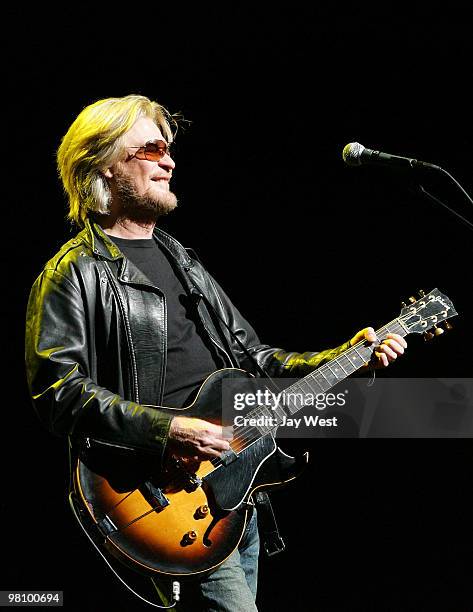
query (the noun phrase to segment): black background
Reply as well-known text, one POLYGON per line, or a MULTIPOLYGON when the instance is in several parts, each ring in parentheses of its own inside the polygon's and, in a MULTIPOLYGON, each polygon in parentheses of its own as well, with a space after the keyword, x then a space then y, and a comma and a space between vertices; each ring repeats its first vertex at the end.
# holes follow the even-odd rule
MULTIPOLYGON (((143 608, 108 574, 73 522, 66 504, 67 471, 64 442, 42 430, 29 404, 23 368, 24 312, 29 289, 44 263, 72 233, 65 220, 66 204, 56 175, 54 155, 62 135, 83 107, 100 98, 139 92, 181 113, 192 123, 178 134, 174 188, 181 204, 162 226, 197 252, 265 342, 293 350, 315 350, 340 344, 365 325, 379 326, 398 314, 400 301, 420 289, 439 288, 450 297, 459 313, 452 331, 429 344, 410 336, 407 355, 382 376, 471 377, 471 283, 472 229, 415 191, 416 178, 461 214, 473 221, 473 208, 446 177, 405 173, 389 168, 348 168, 340 159, 344 144, 356 140, 368 147, 433 162, 449 170, 471 195, 473 191, 471 109, 471 14, 426 15, 420 8, 401 13, 384 4, 383 12, 367 16, 356 10, 302 8, 293 4, 277 11, 228 3, 225 9, 131 6, 122 11, 69 7, 52 12, 11 10, 4 31, 10 35, 2 54, 6 76, 3 150, 9 162, 3 183, 8 188, 4 206, 4 356, 2 543, 4 567, 0 588, 64 589, 67 610, 139 610, 143 608)), ((302 479, 272 497, 288 550, 277 558, 261 560, 258 604, 261 610, 312 609, 321 611, 471 609, 472 496, 471 487, 473 453, 469 439, 329 440, 291 442, 285 450, 310 449, 313 461, 302 479)))

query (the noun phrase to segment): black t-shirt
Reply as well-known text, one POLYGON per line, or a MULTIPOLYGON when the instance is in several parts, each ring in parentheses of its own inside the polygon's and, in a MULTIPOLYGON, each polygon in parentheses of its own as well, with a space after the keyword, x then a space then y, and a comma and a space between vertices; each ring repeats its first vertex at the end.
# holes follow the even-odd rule
POLYGON ((167 310, 167 361, 164 390, 163 405, 171 407, 184 407, 190 403, 189 398, 209 374, 220 367, 218 359, 206 344, 195 310, 195 305, 176 274, 166 253, 154 239, 125 239, 109 236, 128 259, 144 273, 152 284, 160 289, 165 294, 167 310))

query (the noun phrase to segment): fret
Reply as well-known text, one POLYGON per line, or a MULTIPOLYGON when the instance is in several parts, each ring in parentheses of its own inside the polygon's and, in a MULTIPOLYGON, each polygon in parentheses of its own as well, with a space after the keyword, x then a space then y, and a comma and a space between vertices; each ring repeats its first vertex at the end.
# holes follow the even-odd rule
MULTIPOLYGON (((330 361, 323 366, 321 366, 325 369, 324 375, 330 383, 330 387, 332 387, 338 382, 344 378, 346 377, 344 376, 338 376, 336 372, 331 368, 330 361)), ((339 367, 335 369, 340 373, 341 369, 339 367)))
POLYGON ((346 357, 349 359, 354 366, 356 370, 363 366, 366 361, 366 360, 354 346, 350 351, 350 355, 346 357))
POLYGON ((364 363, 368 362, 371 358, 372 354, 372 350, 370 346, 366 347, 367 346, 361 346, 358 348, 353 348, 363 361, 363 363, 364 363))
POLYGON ((300 387, 298 383, 293 384, 290 391, 286 390, 286 396, 287 400, 285 404, 289 409, 290 415, 294 414, 301 409, 305 405, 304 400, 305 394, 300 387))
POLYGON ((256 418, 261 415, 260 406, 257 406, 253 408, 246 413, 245 417, 250 418, 256 418))
POLYGON ((320 368, 313 374, 317 381, 320 385, 323 393, 324 393, 329 390, 332 386, 332 385, 329 381, 325 375, 323 371, 323 368, 320 368), (323 383, 325 383, 325 387, 324 385, 323 383))
POLYGON ((273 409, 273 412, 278 423, 279 424, 283 422, 286 416, 286 413, 281 405, 278 405, 277 407, 273 409))
POLYGON ((391 326, 391 324, 386 326, 386 329, 387 327, 389 333, 396 333, 402 336, 406 335, 407 332, 402 324, 399 320, 400 319, 396 319, 393 323, 391 326))
POLYGON ((345 372, 348 375, 352 374, 358 368, 351 361, 349 356, 347 352, 342 354, 337 357, 337 361, 338 361, 345 372))
POLYGON ((321 392, 309 383, 312 381, 312 376, 307 376, 307 377, 299 381, 299 386, 305 385, 308 389, 310 391, 305 390, 305 391, 306 396, 308 392, 313 395, 316 395, 321 392))
POLYGON ((387 334, 391 332, 390 331, 386 325, 375 332, 377 337, 380 341, 384 341, 382 340, 386 339, 387 334))
POLYGON ((316 388, 312 387, 315 394, 317 394, 321 392, 323 393, 325 392, 324 388, 322 384, 319 380, 320 376, 319 377, 320 372, 316 371, 312 373, 311 373, 309 377, 305 378, 308 379, 310 376, 310 380, 317 385, 319 389, 314 389, 316 388))
POLYGON ((341 366, 337 359, 333 359, 325 364, 325 367, 329 368, 329 370, 333 373, 336 378, 337 382, 339 380, 343 380, 347 375, 346 373, 341 366))
POLYGON ((341 368, 341 370, 345 376, 345 378, 348 374, 343 367, 343 366, 339 360, 338 357, 331 362, 332 366, 334 361, 336 364, 334 368, 335 372, 338 374, 341 368))
POLYGON ((351 351, 348 351, 342 355, 340 355, 339 359, 344 359, 344 369, 348 368, 348 369, 351 375, 352 374, 359 368, 358 362, 359 363, 358 359, 353 360, 352 357, 351 351))
MULTIPOLYGON (((268 420, 265 424, 257 425, 256 428, 261 435, 262 436, 263 436, 272 431, 273 431, 276 426, 276 425, 273 420, 268 420)), ((271 418, 274 419, 274 417, 271 418)))
POLYGON ((295 402, 294 397, 293 393, 289 394, 287 398, 286 397, 285 405, 289 412, 291 416, 296 413, 300 409, 295 402))
POLYGON ((261 404, 251 409, 245 416, 249 418, 255 418, 262 417, 262 416, 266 418, 272 417, 273 410, 269 407, 261 404))

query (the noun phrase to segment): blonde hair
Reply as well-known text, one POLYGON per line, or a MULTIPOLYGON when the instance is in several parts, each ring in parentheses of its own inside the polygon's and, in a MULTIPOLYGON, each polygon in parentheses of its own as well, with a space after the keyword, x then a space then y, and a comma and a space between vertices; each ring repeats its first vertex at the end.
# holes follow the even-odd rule
POLYGON ((144 96, 138 95, 129 95, 121 98, 109 98, 100 100, 84 108, 72 124, 62 140, 57 152, 57 161, 58 169, 64 188, 69 200, 69 209, 68 218, 81 227, 90 212, 108 215, 111 195, 109 187, 103 171, 118 161, 123 153, 122 137, 129 131, 137 120, 142 117, 152 118, 169 144, 173 139, 173 127, 177 125, 173 116, 162 106, 144 96))

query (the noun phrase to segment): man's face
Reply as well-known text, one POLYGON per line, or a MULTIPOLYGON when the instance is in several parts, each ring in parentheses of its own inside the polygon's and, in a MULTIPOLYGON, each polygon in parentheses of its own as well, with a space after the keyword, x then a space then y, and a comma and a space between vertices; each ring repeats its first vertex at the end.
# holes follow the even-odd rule
POLYGON ((140 148, 151 142, 165 141, 164 137, 156 124, 150 118, 140 118, 124 136, 124 146, 127 152, 127 157, 109 169, 106 175, 109 180, 112 193, 112 204, 118 213, 131 218, 154 221, 161 215, 166 213, 176 207, 177 203, 176 197, 170 190, 170 180, 175 164, 171 157, 167 153, 159 161, 151 161, 147 159, 139 159, 134 156, 140 148))

